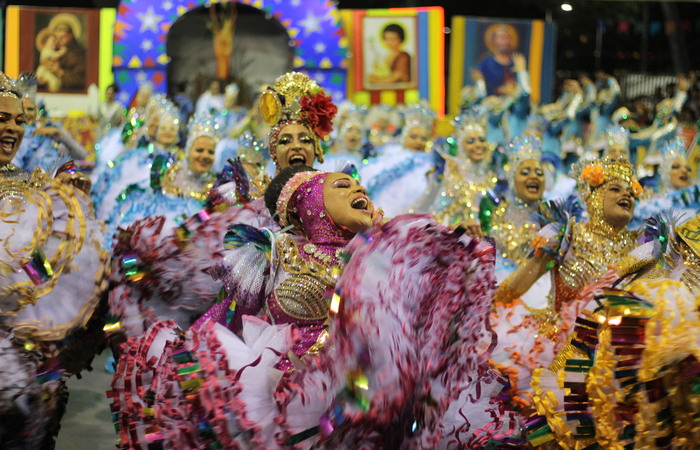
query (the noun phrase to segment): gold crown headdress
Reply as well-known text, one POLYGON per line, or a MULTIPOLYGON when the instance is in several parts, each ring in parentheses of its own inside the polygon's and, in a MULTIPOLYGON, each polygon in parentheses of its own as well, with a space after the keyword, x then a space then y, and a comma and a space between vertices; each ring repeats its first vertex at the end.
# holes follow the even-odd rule
POLYGON ((635 198, 642 194, 642 188, 634 174, 634 167, 629 161, 604 158, 598 159, 581 161, 573 166, 570 176, 577 181, 577 188, 582 199, 586 202, 591 193, 601 186, 615 179, 621 180, 629 183, 632 188, 635 198))
POLYGON ((319 143, 332 131, 332 120, 337 112, 337 108, 319 85, 304 74, 297 72, 291 72, 283 75, 276 80, 273 86, 269 87, 260 96, 259 105, 261 116, 271 128, 269 136, 271 154, 273 161, 277 163, 275 150, 279 133, 284 125, 298 123, 306 126, 319 138, 314 140, 315 155, 318 162, 323 162, 323 151, 319 143))
POLYGON ((605 199, 608 189, 598 189, 608 183, 617 180, 628 183, 631 188, 633 197, 638 198, 644 191, 634 175, 634 168, 630 162, 625 160, 604 158, 578 162, 573 167, 570 176, 576 179, 580 196, 585 202, 589 218, 587 226, 598 234, 611 237, 622 231, 610 223, 605 214, 605 199))

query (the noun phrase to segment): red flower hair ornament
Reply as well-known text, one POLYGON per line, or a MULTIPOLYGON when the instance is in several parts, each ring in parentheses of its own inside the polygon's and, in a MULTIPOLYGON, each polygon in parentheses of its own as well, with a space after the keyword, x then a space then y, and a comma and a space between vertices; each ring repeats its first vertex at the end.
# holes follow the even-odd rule
POLYGON ((308 123, 310 128, 322 139, 326 137, 332 130, 333 126, 332 122, 337 112, 337 107, 332 101, 331 97, 326 95, 322 91, 309 96, 302 96, 299 100, 304 119, 308 123))

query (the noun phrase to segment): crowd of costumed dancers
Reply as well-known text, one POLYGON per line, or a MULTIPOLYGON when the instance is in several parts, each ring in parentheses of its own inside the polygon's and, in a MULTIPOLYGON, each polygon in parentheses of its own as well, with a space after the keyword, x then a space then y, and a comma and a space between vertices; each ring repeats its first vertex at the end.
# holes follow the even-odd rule
POLYGON ((90 367, 91 359, 107 346, 114 356, 108 367, 114 374, 107 396, 120 448, 608 448, 693 448, 700 440, 700 225, 695 126, 682 119, 697 98, 696 80, 680 76, 676 91, 648 111, 623 106, 619 84, 609 75, 565 81, 555 103, 540 105, 531 100, 525 64, 515 62, 515 81, 504 96, 487 96, 483 79, 463 89, 462 108, 449 135, 435 137, 437 114, 425 104, 365 107, 346 102, 336 105, 316 81, 292 71, 265 85, 250 110, 237 105, 238 86, 213 83, 189 118, 181 98, 177 103, 144 83, 128 110, 115 103, 115 84, 98 112, 99 134, 94 169, 84 173, 73 162, 89 153, 37 105, 35 76, 25 73, 15 80, 0 73, 0 321, 0 443, 7 448, 52 447, 67 400, 66 379, 90 367))

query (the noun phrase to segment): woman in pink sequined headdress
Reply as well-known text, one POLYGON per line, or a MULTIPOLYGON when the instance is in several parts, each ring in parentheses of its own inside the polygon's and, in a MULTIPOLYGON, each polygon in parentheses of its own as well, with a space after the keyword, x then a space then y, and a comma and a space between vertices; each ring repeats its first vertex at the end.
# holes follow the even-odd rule
MULTIPOLYGON (((326 306, 326 291, 335 286, 334 272, 338 272, 342 262, 341 253, 356 233, 367 229, 382 219, 381 210, 375 210, 364 189, 351 176, 341 173, 320 172, 306 166, 284 168, 271 182, 265 194, 265 201, 270 213, 287 233, 277 235, 272 244, 270 258, 272 265, 258 270, 252 269, 247 258, 241 258, 241 251, 231 252, 214 268, 214 275, 221 278, 229 294, 226 300, 213 308, 195 324, 195 328, 212 319, 227 325, 236 332, 240 331, 242 314, 255 315, 264 307, 276 324, 295 324, 301 338, 295 343, 293 351, 297 358, 303 357, 317 342, 323 331, 328 317, 326 306), (272 273, 279 284, 262 291, 244 287, 251 285, 258 286, 257 277, 266 277, 272 273), (226 317, 226 312, 235 300, 235 320, 226 317), (240 277, 243 270, 251 276, 240 277), (275 262, 275 255, 282 258, 275 262)), ((250 239, 251 230, 235 225, 229 233, 229 238, 239 240, 250 239)), ((284 357, 277 367, 288 371, 293 368, 291 360, 284 357)))
POLYGON ((176 330, 173 322, 156 323, 146 334, 128 341, 111 388, 123 448, 142 446, 146 442, 169 448, 220 446, 224 448, 379 448, 482 448, 495 437, 507 439, 517 434, 518 422, 496 398, 505 382, 489 369, 489 353, 495 342, 488 329, 495 251, 491 245, 454 232, 436 223, 430 216, 402 216, 380 226, 381 217, 354 178, 341 173, 325 173, 301 166, 285 168, 272 180, 265 195, 266 205, 284 231, 277 233, 236 224, 227 235, 227 254, 211 271, 226 287, 226 297, 185 333, 176 330))
POLYGON ((343 248, 357 232, 371 227, 373 222, 381 214, 381 210, 375 210, 373 205, 366 195, 365 190, 351 176, 340 173, 330 173, 313 171, 310 167, 300 166, 283 170, 269 186, 265 196, 266 204, 271 214, 282 228, 292 226, 290 232, 304 238, 317 246, 343 248))

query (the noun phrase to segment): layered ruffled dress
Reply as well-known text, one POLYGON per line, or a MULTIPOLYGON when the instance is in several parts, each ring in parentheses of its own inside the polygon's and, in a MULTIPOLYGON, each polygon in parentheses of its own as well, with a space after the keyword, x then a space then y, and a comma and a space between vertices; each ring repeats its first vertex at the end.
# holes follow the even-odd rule
POLYGON ((88 196, 36 170, 32 176, 20 173, 18 177, 8 178, 0 171, 0 440, 6 448, 29 448, 52 447, 66 402, 65 378, 84 369, 100 348, 103 324, 100 297, 105 288, 109 256, 101 247, 102 232, 100 223, 95 221, 88 196))
POLYGON ((212 445, 227 448, 445 448, 483 447, 494 438, 502 442, 516 438, 518 422, 496 398, 504 383, 488 366, 488 358, 495 339, 488 326, 493 278, 494 249, 489 244, 460 237, 424 216, 403 216, 352 240, 346 250, 351 255, 342 272, 308 255, 335 254, 331 247, 311 247, 302 238, 281 236, 271 241, 272 232, 237 228, 238 243, 215 268, 216 277, 222 277, 229 297, 185 333, 172 322, 156 323, 144 336, 132 338, 126 345, 111 390, 122 447, 161 445, 167 448, 193 448, 212 445))
POLYGON ((126 189, 135 187, 144 190, 149 190, 152 168, 155 158, 162 154, 170 156, 175 160, 179 160, 183 157, 177 149, 165 150, 150 145, 146 147, 142 147, 131 149, 114 160, 110 169, 103 172, 93 185, 92 196, 95 206, 97 219, 107 221, 117 205, 119 198, 126 189))
POLYGON ((95 144, 95 166, 91 174, 91 179, 95 185, 106 173, 110 172, 114 165, 114 161, 122 154, 126 152, 125 139, 124 130, 130 128, 131 124, 129 123, 117 129, 112 129, 95 144))
POLYGON ((428 187, 431 173, 436 167, 440 158, 436 153, 428 152, 417 152, 405 149, 399 145, 386 145, 376 158, 369 161, 364 167, 360 168, 360 175, 368 195, 375 204, 381 206, 388 218, 410 211, 412 204, 421 198, 428 187))
POLYGON ((534 446, 557 446, 564 449, 603 448, 695 448, 700 440, 699 414, 700 352, 698 301, 681 282, 668 279, 641 279, 624 288, 614 286, 612 277, 607 283, 602 282, 581 297, 587 307, 577 318, 570 342, 561 350, 549 368, 538 369, 533 376, 534 399, 537 412, 527 423, 530 443, 534 446))
POLYGON ((206 271, 217 259, 221 258, 225 249, 225 237, 231 223, 247 224, 253 227, 279 229, 267 210, 263 198, 252 199, 260 194, 257 190, 244 179, 235 178, 212 189, 204 206, 191 205, 198 210, 178 225, 166 215, 146 217, 138 220, 116 233, 113 249, 113 263, 110 278, 113 287, 109 295, 110 310, 115 327, 112 332, 130 337, 142 334, 156 321, 173 320, 184 329, 188 327, 211 307, 223 287, 221 282, 213 279, 206 271))
POLYGON ((179 224, 203 208, 210 190, 214 185, 217 177, 212 173, 194 174, 188 170, 186 163, 177 163, 172 155, 163 154, 155 157, 151 167, 150 186, 145 189, 137 183, 129 186, 118 196, 116 205, 109 215, 106 235, 109 244, 120 228, 125 228, 140 219, 147 217, 161 216, 167 219, 166 225, 169 229, 179 224))
POLYGON ((52 172, 69 159, 70 155, 60 153, 58 148, 60 144, 46 136, 35 136, 33 133, 37 127, 27 125, 25 128, 25 135, 18 151, 13 160, 14 164, 27 171, 30 172, 37 168, 41 168, 48 172, 52 172))
POLYGON ((533 371, 538 368, 548 367, 556 354, 566 342, 574 326, 574 322, 584 306, 577 298, 580 291, 606 273, 608 267, 616 264, 636 246, 636 235, 625 230, 614 236, 603 236, 588 229, 585 223, 579 222, 573 216, 565 221, 552 222, 544 226, 532 241, 532 251, 535 255, 545 253, 552 258, 550 274, 552 290, 543 293, 536 285, 521 298, 514 298, 509 291, 507 278, 503 283, 494 299, 495 304, 491 324, 498 337, 498 344, 491 357, 501 371, 509 376, 512 387, 513 402, 526 410, 530 407, 531 379, 533 371))

